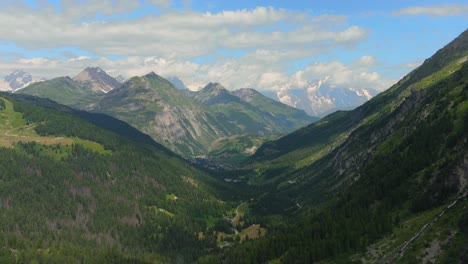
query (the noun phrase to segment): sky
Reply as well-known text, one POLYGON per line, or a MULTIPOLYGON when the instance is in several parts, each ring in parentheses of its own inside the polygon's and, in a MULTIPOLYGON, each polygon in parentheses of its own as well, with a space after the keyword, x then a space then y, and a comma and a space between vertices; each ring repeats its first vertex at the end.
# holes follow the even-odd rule
POLYGON ((152 71, 165 77, 178 76, 191 90, 196 90, 211 82, 218 82, 231 90, 248 87, 263 91, 273 91, 284 88, 299 88, 329 76, 334 87, 371 88, 382 92, 464 31, 468 25, 468 5, 466 1, 400 0, 385 1, 351 0, 310 1, 306 0, 240 0, 236 1, 214 0, 205 1, 183 0, 0 0, 0 77, 4 77, 17 69, 22 69, 32 74, 36 78, 73 77, 86 67, 100 67, 112 76, 122 75, 126 78, 143 75, 152 71))

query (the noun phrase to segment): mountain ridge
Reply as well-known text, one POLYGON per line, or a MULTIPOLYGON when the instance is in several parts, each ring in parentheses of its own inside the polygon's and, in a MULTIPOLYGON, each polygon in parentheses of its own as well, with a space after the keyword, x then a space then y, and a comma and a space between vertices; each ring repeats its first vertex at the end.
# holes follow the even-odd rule
MULTIPOLYGON (((152 72, 140 77, 133 77, 104 94, 102 90, 97 92, 89 85, 83 85, 83 81, 95 78, 89 74, 90 71, 99 72, 100 75, 110 77, 99 68, 88 68, 72 79, 66 77, 58 78, 25 88, 20 93, 46 97, 56 101, 79 109, 105 113, 121 119, 150 135, 159 142, 179 154, 190 157, 207 154, 212 151, 217 151, 212 148, 217 140, 236 134, 250 134, 258 139, 246 141, 256 145, 245 145, 245 149, 257 148, 261 138, 268 135, 285 133, 308 124, 317 119, 273 101, 263 100, 257 100, 262 103, 257 107, 250 102, 245 102, 227 90, 219 84, 210 83, 205 88, 198 92, 187 93, 183 90, 178 89, 168 80, 152 72), (269 104, 276 105, 270 108, 269 104), (76 81, 81 78, 81 82, 76 81)), ((240 150, 239 155, 243 157, 247 154, 240 150)), ((99 81, 93 81, 97 86, 99 81)))

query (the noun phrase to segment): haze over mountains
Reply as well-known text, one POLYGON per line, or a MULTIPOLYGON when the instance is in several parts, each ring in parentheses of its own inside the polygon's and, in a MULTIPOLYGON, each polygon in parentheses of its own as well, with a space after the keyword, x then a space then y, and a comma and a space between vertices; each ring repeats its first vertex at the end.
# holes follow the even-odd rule
POLYGON ((196 93, 179 89, 166 79, 154 73, 132 78, 106 93, 89 85, 85 88, 67 76, 31 85, 14 93, 0 93, 0 263, 7 263, 298 263, 467 263, 468 257, 468 29, 391 87, 357 108, 349 111, 337 111, 315 122, 304 112, 272 100, 252 89, 242 89, 231 92, 218 83, 210 83, 196 93), (177 154, 197 155, 215 152, 223 156, 244 153, 236 167, 211 168, 209 173, 195 167, 177 154), (91 109, 94 113, 74 109, 40 97, 46 95, 83 109, 91 109), (248 140, 262 146, 246 153, 248 140), (293 131, 279 138, 271 138, 288 130, 293 131))

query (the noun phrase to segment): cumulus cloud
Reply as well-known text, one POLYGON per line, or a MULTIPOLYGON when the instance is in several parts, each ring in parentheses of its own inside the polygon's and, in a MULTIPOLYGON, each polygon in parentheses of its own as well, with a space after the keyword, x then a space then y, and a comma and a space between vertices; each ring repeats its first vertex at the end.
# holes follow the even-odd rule
MULTIPOLYGON (((259 7, 252 9, 202 13, 193 11, 172 11, 131 19, 116 20, 94 19, 98 14, 106 16, 134 10, 142 6, 139 1, 127 0, 112 0, 105 1, 89 0, 79 6, 75 0, 62 1, 61 13, 57 13, 51 6, 38 9, 33 9, 12 5, 0 10, 0 41, 7 41, 21 47, 33 50, 66 47, 75 47, 100 56, 116 55, 123 56, 153 56, 187 58, 206 55, 220 49, 236 50, 240 49, 253 50, 281 50, 287 52, 301 50, 309 56, 328 48, 343 45, 352 45, 364 39, 368 30, 355 26, 347 26, 344 17, 334 16, 325 16, 311 17, 305 13, 288 11, 271 7, 259 7), (283 28, 286 24, 288 29, 283 28)), ((170 5, 169 1, 158 0, 150 2, 165 6, 170 5)))
POLYGON ((461 15, 468 16, 468 5, 442 5, 440 6, 419 6, 409 7, 393 12, 393 15, 399 16, 404 15, 410 15, 414 16, 418 15, 441 16, 454 16, 461 15))
POLYGON ((167 8, 172 5, 170 0, 148 0, 144 1, 122 0, 66 0, 61 2, 59 12, 47 3, 36 9, 22 5, 12 4, 0 9, 0 42, 10 43, 23 49, 36 50, 70 47, 89 56, 67 54, 68 58, 41 57, 29 58, 18 58, 0 61, 0 73, 7 74, 16 69, 23 69, 38 77, 74 76, 87 66, 99 66, 114 76, 121 74, 127 77, 140 76, 152 71, 166 77, 177 76, 191 89, 197 89, 211 82, 220 82, 229 89, 249 87, 261 90, 276 90, 292 87, 305 87, 308 83, 330 75, 334 85, 383 89, 388 87, 389 81, 371 69, 378 63, 373 56, 365 56, 348 64, 341 62, 315 62, 292 74, 286 74, 286 62, 326 53, 338 47, 352 47, 365 39, 368 33, 367 29, 347 24, 345 16, 324 15, 312 16, 306 13, 268 7, 258 7, 253 9, 229 10, 213 13, 202 13, 191 10, 177 11, 168 9, 161 13, 126 19, 106 19, 107 16, 122 14, 151 4, 161 8, 167 8), (220 55, 215 61, 208 64, 193 62, 193 58, 212 54, 220 50, 236 51, 243 50, 242 55, 236 58, 220 55))
MULTIPOLYGON (((63 15, 63 17, 69 20, 88 18, 94 18, 97 14, 101 14, 106 16, 124 13, 134 10, 141 7, 139 1, 129 0, 61 0, 60 5, 63 15)), ((45 8, 47 10, 51 8, 45 8)), ((157 2, 162 2, 160 1, 154 1, 157 2)))

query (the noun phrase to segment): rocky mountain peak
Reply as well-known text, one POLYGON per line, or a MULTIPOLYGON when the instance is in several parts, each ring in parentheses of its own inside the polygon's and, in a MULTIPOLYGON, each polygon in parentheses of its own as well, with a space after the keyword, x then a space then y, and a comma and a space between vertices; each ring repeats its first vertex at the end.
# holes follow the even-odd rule
POLYGON ((219 83, 213 83, 211 82, 205 86, 201 91, 209 92, 211 93, 216 92, 214 93, 219 93, 223 91, 226 91, 227 93, 227 89, 219 83))
POLYGON ((105 71, 98 67, 87 67, 81 72, 73 78, 74 81, 84 88, 89 89, 95 92, 100 93, 106 93, 112 90, 121 84, 114 78, 108 75, 105 71))
POLYGON ((157 78, 161 76, 158 75, 153 71, 149 72, 148 74, 144 75, 144 77, 153 78, 157 78))

